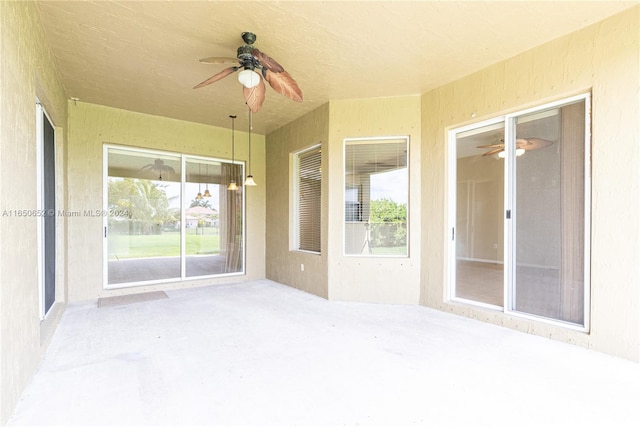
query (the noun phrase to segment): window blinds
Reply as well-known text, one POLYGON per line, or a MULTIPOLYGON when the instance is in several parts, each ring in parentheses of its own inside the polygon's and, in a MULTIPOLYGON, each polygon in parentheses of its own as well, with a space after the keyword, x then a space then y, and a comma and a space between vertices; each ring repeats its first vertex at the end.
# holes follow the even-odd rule
POLYGON ((298 155, 298 249, 302 250, 316 252, 320 252, 321 246, 320 242, 321 234, 321 152, 319 147, 302 153, 298 155))

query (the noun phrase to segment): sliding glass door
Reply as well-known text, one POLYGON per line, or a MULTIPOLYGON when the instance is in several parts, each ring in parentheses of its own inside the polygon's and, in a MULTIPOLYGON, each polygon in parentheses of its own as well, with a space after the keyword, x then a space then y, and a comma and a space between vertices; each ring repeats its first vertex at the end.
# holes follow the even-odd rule
POLYGON ((192 277, 222 274, 242 271, 242 190, 228 191, 227 186, 233 176, 235 182, 243 182, 240 165, 233 165, 212 159, 188 157, 185 161, 186 176, 185 195, 183 199, 185 247, 186 277, 192 277))
POLYGON ((455 238, 455 263, 456 277, 455 298, 472 301, 493 306, 502 307, 504 298, 503 221, 504 177, 504 163, 496 158, 498 152, 496 146, 501 146, 504 136, 504 122, 488 124, 456 134, 456 197, 455 201, 456 211, 455 226, 452 230, 452 238, 455 238))
POLYGON ((463 302, 499 309, 519 315, 561 323, 583 330, 588 329, 589 239, 589 137, 588 96, 585 95, 455 130, 450 132, 451 171, 450 216, 451 298, 463 302))
POLYGON ((123 147, 105 146, 106 171, 105 182, 104 234, 105 242, 105 285, 115 287, 152 283, 243 272, 243 203, 242 187, 236 191, 227 191, 227 184, 233 176, 237 182, 242 182, 243 166, 215 159, 123 147))
POLYGON ((513 228, 514 239, 513 246, 514 282, 510 304, 516 311, 578 324, 584 324, 585 254, 585 131, 585 101, 581 101, 519 116, 514 118, 516 145, 527 149, 526 155, 517 156, 514 173, 513 228))

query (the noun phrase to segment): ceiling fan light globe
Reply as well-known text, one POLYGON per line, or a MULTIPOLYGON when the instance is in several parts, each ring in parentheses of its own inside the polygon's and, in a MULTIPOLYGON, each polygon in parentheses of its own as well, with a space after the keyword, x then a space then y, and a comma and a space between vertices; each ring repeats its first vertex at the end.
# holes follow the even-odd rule
POLYGON ((254 71, 250 69, 243 69, 238 75, 238 80, 241 84, 247 88, 252 88, 256 86, 260 83, 261 76, 254 71))
MULTIPOLYGON (((519 157, 526 153, 524 152, 527 151, 523 148, 516 148, 516 156, 519 157)), ((506 153, 503 149, 502 151, 498 152, 498 157, 503 159, 506 157, 506 153)))

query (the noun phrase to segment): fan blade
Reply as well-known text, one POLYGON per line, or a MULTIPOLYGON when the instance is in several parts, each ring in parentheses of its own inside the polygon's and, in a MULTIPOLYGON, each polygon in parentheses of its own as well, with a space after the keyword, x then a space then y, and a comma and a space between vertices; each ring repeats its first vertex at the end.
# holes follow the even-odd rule
POLYGON ((481 156, 489 156, 500 152, 504 150, 503 149, 501 146, 500 148, 496 148, 485 153, 481 156))
POLYGON ((284 68, 276 61, 272 58, 266 54, 254 48, 251 52, 254 57, 259 61, 262 66, 271 71, 275 73, 279 73, 284 72, 284 68))
POLYGON ((521 148, 527 150, 533 150, 546 147, 552 144, 552 141, 545 140, 540 138, 530 138, 522 139, 518 138, 516 141, 517 148, 521 148))
POLYGON ((297 102, 302 102, 303 96, 301 91, 296 82, 286 71, 283 71, 278 73, 266 72, 265 78, 273 89, 277 92, 297 102))
POLYGON ((203 58, 198 61, 202 63, 213 64, 235 64, 239 62, 237 58, 217 57, 210 57, 206 58, 203 58))
POLYGON ((499 143, 498 144, 494 144, 482 145, 476 147, 478 148, 491 148, 504 147, 504 145, 503 143, 499 143))
POLYGON ((266 87, 262 78, 260 78, 260 83, 252 88, 243 87, 243 94, 246 102, 251 112, 255 113, 259 111, 265 99, 266 87))
POLYGON ((238 70, 239 67, 230 67, 226 69, 225 69, 206 80, 193 87, 193 89, 201 88, 202 87, 213 83, 221 79, 238 70))

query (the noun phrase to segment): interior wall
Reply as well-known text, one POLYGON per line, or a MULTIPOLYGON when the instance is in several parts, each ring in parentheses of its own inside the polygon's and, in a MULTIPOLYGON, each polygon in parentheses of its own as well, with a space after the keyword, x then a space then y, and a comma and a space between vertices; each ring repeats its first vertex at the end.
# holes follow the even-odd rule
POLYGON ((37 216, 16 216, 15 210, 35 211, 37 207, 37 190, 36 99, 40 100, 55 125, 56 151, 56 205, 63 209, 65 201, 65 164, 67 107, 65 91, 43 34, 37 7, 33 2, 4 2, 0 3, 0 108, 0 243, 0 306, 0 425, 4 425, 38 365, 64 309, 66 288, 65 265, 65 221, 57 218, 57 257, 56 274, 57 290, 56 301, 45 320, 40 321, 40 306, 38 272, 37 216))
POLYGON ((640 256, 638 241, 640 206, 638 202, 640 195, 638 165, 640 161, 640 82, 640 5, 594 25, 543 45, 422 95, 423 163, 422 221, 425 226, 422 257, 421 304, 529 332, 573 343, 634 360, 640 360, 640 274, 636 261, 640 256), (447 293, 447 185, 447 164, 446 133, 448 129, 590 91, 592 96, 591 281, 591 330, 589 334, 491 311, 445 301, 447 293))
POLYGON ((420 96, 415 96, 356 100, 334 101, 330 103, 330 127, 328 149, 328 171, 330 179, 328 185, 328 243, 329 297, 333 300, 341 300, 385 303, 418 304, 420 291, 421 206, 420 202, 421 148, 420 96), (344 139, 349 138, 387 136, 409 136, 409 188, 408 219, 409 257, 368 257, 344 255, 344 194, 345 190, 344 167, 344 139))
POLYGON ((460 195, 461 201, 468 197, 466 209, 468 213, 468 223, 466 227, 468 233, 463 232, 458 226, 456 232, 458 237, 456 243, 464 248, 458 256, 465 259, 484 262, 502 262, 504 249, 502 204, 504 200, 504 163, 502 159, 496 159, 492 157, 475 156, 457 158, 457 175, 458 183, 463 183, 467 185, 468 194, 460 195))
MULTIPOLYGON (((68 208, 70 212, 102 209, 103 197, 103 147, 104 143, 227 159, 231 159, 231 130, 189 122, 138 113, 92 104, 78 102, 69 105, 69 146, 68 165, 69 197, 68 208)), ((103 290, 103 223, 101 217, 81 216, 68 218, 69 301, 97 299, 101 297, 134 293, 257 279, 265 277, 265 152, 264 136, 252 133, 252 171, 258 186, 243 189, 246 199, 246 275, 193 280, 108 290, 103 290)), ((248 132, 235 130, 235 159, 247 161, 248 156, 248 132)))
POLYGON ((325 104, 317 109, 269 134, 266 138, 268 148, 266 162, 267 178, 266 214, 268 219, 266 239, 266 277, 270 279, 325 298, 328 298, 327 265, 327 219, 325 213, 328 200, 327 180, 328 176, 326 146, 328 137, 329 115, 329 105, 325 104), (290 228, 293 223, 290 212, 291 202, 292 180, 291 157, 293 153, 321 143, 322 186, 321 191, 322 215, 321 232, 321 253, 317 254, 290 250, 290 228))

